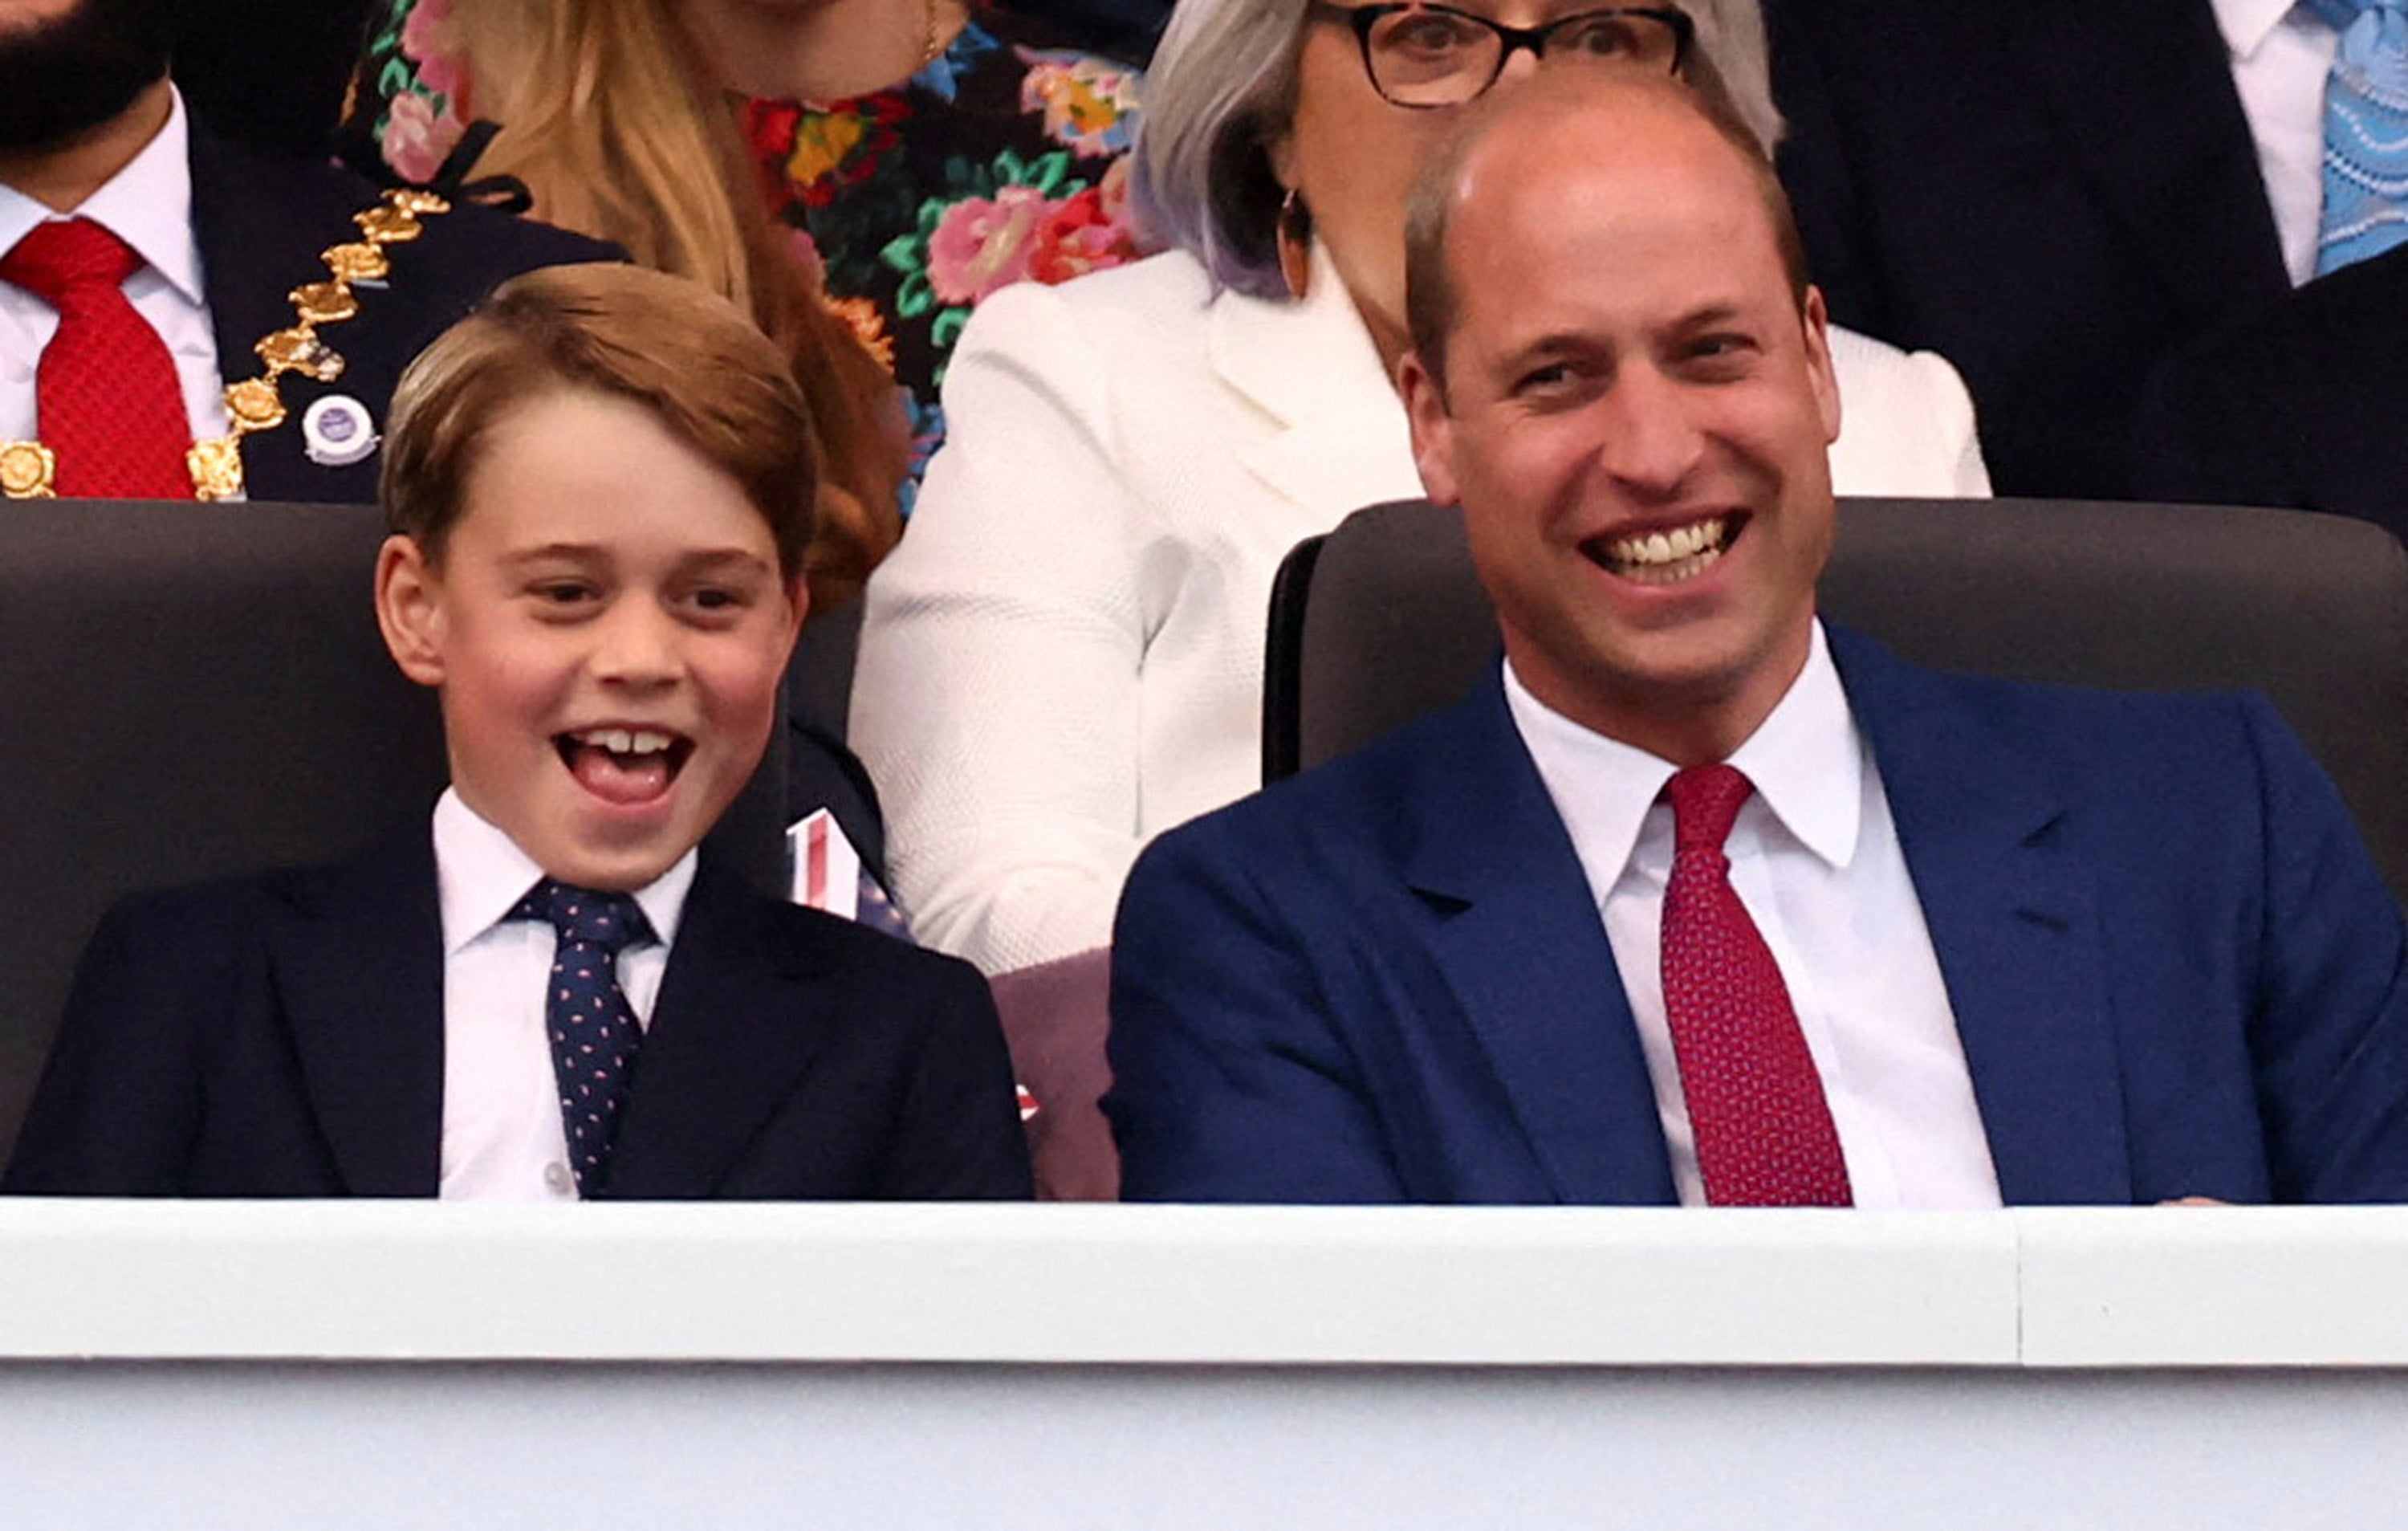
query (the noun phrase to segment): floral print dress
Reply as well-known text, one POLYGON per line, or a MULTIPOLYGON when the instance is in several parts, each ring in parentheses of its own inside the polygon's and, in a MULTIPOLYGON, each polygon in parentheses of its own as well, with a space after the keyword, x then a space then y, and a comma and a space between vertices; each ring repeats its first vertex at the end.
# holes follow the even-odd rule
MULTIPOLYGON (((1137 68, 1061 44, 1041 22, 1001 7, 981 7, 940 56, 896 87, 837 103, 747 101, 740 119, 774 214, 791 233, 798 258, 820 270, 831 301, 905 388, 914 432, 913 479, 944 435, 938 392, 951 351, 973 306, 996 289, 1021 280, 1052 282, 1125 263, 1144 253, 1128 207, 1126 155, 1136 128, 1140 79, 1137 68)), ((375 115, 367 125, 391 174, 422 182, 440 168, 474 115, 463 61, 445 54, 441 42, 451 7, 475 0, 389 0, 366 43, 355 113, 375 115)))

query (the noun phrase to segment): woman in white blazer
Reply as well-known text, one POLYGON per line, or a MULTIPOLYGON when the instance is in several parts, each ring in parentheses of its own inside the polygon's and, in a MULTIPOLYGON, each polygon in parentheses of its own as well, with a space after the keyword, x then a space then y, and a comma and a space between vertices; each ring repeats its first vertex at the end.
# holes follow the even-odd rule
MULTIPOLYGON (((871 580, 853 703, 851 738, 882 787, 893 881, 921 939, 999 973, 1104 946, 1125 870, 1147 839, 1259 784, 1259 711, 1268 585, 1285 552, 1364 505, 1421 495, 1390 365, 1402 349, 1404 195, 1451 113, 1395 108, 1375 95, 1367 70, 1298 64, 1299 48, 1355 47, 1346 8, 1313 0, 1180 0, 1150 74, 1137 152, 1140 190, 1171 253, 1052 287, 1019 283, 981 305, 961 338, 943 388, 949 441, 931 464, 906 537, 871 580)), ((1968 394, 1949 363, 1834 329, 1830 339, 1845 410, 1832 473, 1842 494, 1975 496, 1987 494, 1968 394)), ((1754 0, 1692 0, 1696 44, 1674 65, 1698 88, 1722 91, 1769 142, 1777 130, 1754 0)), ((1453 0, 1455 8, 1524 28, 1597 8, 1593 0, 1453 0)))

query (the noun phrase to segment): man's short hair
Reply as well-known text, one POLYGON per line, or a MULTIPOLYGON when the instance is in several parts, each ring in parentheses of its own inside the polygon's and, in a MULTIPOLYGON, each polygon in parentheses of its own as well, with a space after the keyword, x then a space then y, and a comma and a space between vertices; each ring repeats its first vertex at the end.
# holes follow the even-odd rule
POLYGON ((466 484, 492 428, 531 399, 573 389, 631 398, 651 411, 670 433, 735 480, 771 529, 784 576, 799 575, 812 534, 817 471, 810 414, 785 355, 735 306, 694 282, 622 263, 541 268, 509 281, 420 354, 396 386, 389 419, 380 494, 389 530, 413 539, 430 561, 439 562, 447 537, 463 512, 466 484))
MULTIPOLYGON (((1566 117, 1586 108, 1594 96, 1552 93, 1528 106, 1517 105, 1518 90, 1492 92, 1465 108, 1459 129, 1417 179, 1409 199, 1406 236, 1406 314, 1411 341, 1444 400, 1445 395, 1445 348, 1458 317, 1459 298, 1445 250, 1462 170, 1498 123, 1525 111, 1566 117)), ((1748 169, 1769 218, 1775 247, 1798 305, 1802 310, 1810 282, 1802 239, 1788 198, 1763 143, 1712 79, 1692 79, 1687 86, 1635 82, 1610 88, 1667 90, 1686 103, 1721 137, 1748 169)))

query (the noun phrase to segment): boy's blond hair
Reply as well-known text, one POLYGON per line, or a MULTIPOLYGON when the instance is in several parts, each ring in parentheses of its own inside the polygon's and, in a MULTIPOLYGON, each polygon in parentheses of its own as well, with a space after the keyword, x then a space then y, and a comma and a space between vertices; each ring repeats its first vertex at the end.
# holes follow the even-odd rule
POLYGON ((799 576, 813 532, 817 469, 810 412, 782 354, 733 304, 690 281, 627 265, 597 264, 537 269, 501 285, 476 311, 439 337, 410 365, 394 392, 384 449, 380 494, 389 529, 415 540, 430 562, 439 563, 485 439, 496 424, 532 398, 580 388, 629 398, 650 409, 671 433, 737 481, 771 529, 784 576, 799 576))

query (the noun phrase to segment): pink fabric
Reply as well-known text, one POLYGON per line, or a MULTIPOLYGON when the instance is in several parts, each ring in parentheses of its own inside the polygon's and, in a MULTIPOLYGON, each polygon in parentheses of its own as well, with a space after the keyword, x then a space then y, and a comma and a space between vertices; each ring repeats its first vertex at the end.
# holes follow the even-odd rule
POLYGON ((1111 1080, 1104 1045, 1109 1024, 1110 950, 1104 947, 996 975, 991 981, 1017 1077, 1035 1111, 1025 1119, 1039 1200, 1112 1201, 1118 1198, 1120 1178, 1116 1148, 1099 1103, 1111 1080))
POLYGON ((1746 775, 1726 763, 1678 772, 1664 790, 1674 810, 1676 850, 1663 904, 1661 960, 1665 1003, 1708 1200, 1715 1206, 1849 1206, 1853 1200, 1845 1165, 1823 1088, 1778 967, 1748 912, 1729 884, 1724 844, 1738 811, 1755 789, 1746 775))

